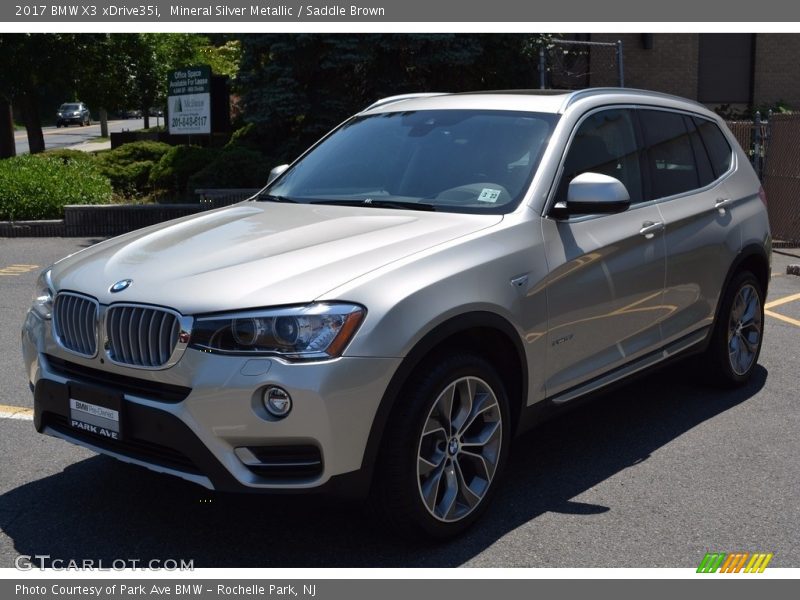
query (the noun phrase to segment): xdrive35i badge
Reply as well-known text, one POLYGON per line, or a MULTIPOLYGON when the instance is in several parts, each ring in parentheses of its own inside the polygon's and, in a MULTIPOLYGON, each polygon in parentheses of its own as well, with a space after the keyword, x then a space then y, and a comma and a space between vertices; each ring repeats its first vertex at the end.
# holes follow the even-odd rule
POLYGON ((110 293, 117 293, 122 291, 128 288, 132 283, 132 279, 125 279, 120 281, 119 281, 114 284, 110 287, 110 293))

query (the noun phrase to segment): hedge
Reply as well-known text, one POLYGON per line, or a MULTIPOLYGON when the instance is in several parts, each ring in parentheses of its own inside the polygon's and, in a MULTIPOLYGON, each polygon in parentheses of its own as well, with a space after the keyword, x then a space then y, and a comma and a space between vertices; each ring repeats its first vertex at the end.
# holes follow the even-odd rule
POLYGON ((164 143, 152 141, 141 141, 123 145, 113 150, 97 153, 95 159, 99 172, 107 177, 116 192, 128 196, 143 195, 149 191, 149 183, 151 170, 172 147, 164 143))
POLYGON ((264 155, 254 150, 239 146, 225 147, 218 155, 215 160, 189 178, 188 187, 192 190, 199 188, 259 188, 265 185, 268 178, 270 167, 264 155))
POLYGON ((107 178, 102 175, 91 161, 65 159, 63 157, 43 155, 26 155, 0 160, 0 220, 26 220, 63 218, 63 206, 70 204, 105 204, 111 201, 113 194, 112 186, 107 178))
POLYGON ((173 146, 160 159, 153 167, 150 173, 149 183, 154 189, 180 195, 186 193, 189 177, 204 168, 216 158, 218 151, 202 147, 189 145, 173 146))

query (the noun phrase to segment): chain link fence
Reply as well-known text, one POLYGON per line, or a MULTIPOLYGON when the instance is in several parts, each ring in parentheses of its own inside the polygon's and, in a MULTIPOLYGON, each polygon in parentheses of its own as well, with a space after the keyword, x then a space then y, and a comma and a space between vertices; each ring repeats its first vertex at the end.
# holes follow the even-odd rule
POLYGON ((762 182, 766 194, 768 212, 773 239, 779 243, 796 246, 800 245, 800 143, 800 113, 775 114, 762 121, 759 114, 753 121, 732 121, 726 122, 751 161, 762 182))
POLYGON ((539 49, 539 79, 540 89, 554 89, 575 90, 597 85, 597 81, 615 81, 620 87, 624 87, 624 73, 622 47, 622 42, 597 42, 574 40, 553 39, 539 49))

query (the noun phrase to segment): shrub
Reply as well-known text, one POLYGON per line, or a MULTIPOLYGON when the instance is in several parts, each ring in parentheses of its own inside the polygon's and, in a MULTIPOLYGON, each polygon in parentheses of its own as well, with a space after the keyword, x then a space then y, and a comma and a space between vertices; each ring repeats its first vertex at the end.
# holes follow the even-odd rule
POLYGON ((147 192, 149 183, 151 169, 172 147, 165 143, 150 141, 141 141, 123 145, 113 150, 98 153, 95 159, 99 172, 107 177, 116 192, 124 195, 131 196, 141 195, 147 192))
POLYGON ((99 173, 91 161, 69 160, 65 161, 61 158, 38 155, 25 155, 0 161, 0 220, 54 219, 63 217, 63 206, 70 204, 105 204, 111 201, 113 192, 108 179, 99 173))
POLYGON ((76 162, 81 163, 93 162, 96 158, 90 153, 77 150, 73 150, 66 148, 62 148, 60 149, 49 150, 44 153, 36 155, 36 156, 44 158, 53 158, 61 160, 64 163, 76 162))
POLYGON ((179 194, 185 193, 190 176, 204 168, 215 159, 218 151, 197 146, 183 145, 173 147, 165 153, 151 171, 149 182, 156 189, 179 194))
POLYGON ((148 186, 149 178, 151 170, 154 165, 153 161, 148 160, 129 163, 117 163, 110 161, 105 161, 99 165, 99 170, 102 175, 108 178, 114 190, 118 193, 127 196, 137 196, 146 193, 148 186))
POLYGON ((255 123, 249 123, 234 131, 225 147, 229 149, 236 147, 243 147, 252 150, 259 151, 264 143, 264 134, 255 123))
POLYGON ((259 152, 243 147, 227 147, 220 152, 216 159, 191 177, 188 185, 191 190, 199 188, 259 188, 266 184, 269 172, 269 164, 264 155, 259 152))
POLYGON ((129 164, 134 162, 149 161, 157 163, 164 154, 172 148, 169 144, 155 141, 140 141, 122 145, 112 150, 100 153, 97 155, 99 159, 108 160, 119 163, 129 164))

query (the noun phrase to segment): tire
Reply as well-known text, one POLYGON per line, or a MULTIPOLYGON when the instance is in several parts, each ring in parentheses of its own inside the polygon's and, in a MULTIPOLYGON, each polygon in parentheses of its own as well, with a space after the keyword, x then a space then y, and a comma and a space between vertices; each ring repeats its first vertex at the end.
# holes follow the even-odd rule
POLYGON ((371 498, 373 511, 381 521, 405 537, 423 537, 441 540, 459 535, 471 526, 485 511, 496 489, 498 480, 506 461, 510 439, 509 403, 503 384, 496 370, 483 358, 470 354, 456 354, 422 364, 404 387, 389 421, 377 464, 371 498), (454 409, 447 415, 446 406, 454 409))
POLYGON ((709 345, 705 355, 705 366, 712 382, 722 387, 738 387, 747 383, 755 370, 763 341, 764 307, 764 294, 761 284, 751 272, 743 271, 734 276, 725 291, 709 345))

